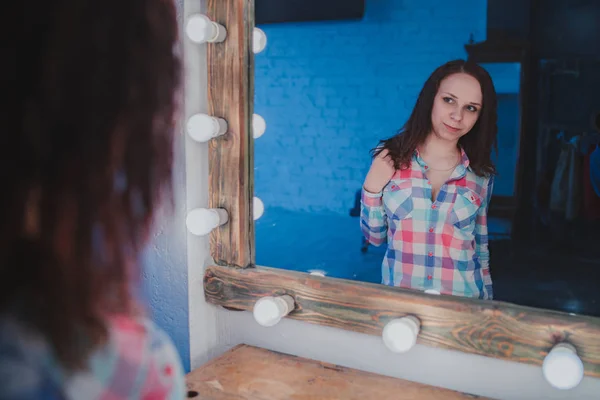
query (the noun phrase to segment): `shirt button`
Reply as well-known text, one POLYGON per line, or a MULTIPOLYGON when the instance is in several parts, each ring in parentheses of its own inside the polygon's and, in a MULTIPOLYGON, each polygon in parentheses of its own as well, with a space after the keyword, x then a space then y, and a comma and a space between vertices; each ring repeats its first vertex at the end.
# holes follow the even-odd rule
POLYGON ((431 228, 430 226, 429 231, 431 234, 434 230, 434 228, 432 227, 431 228))
POLYGON ((430 276, 429 274, 427 277, 428 280, 431 280, 432 278, 431 274, 430 276))
POLYGON ((430 252, 428 253, 429 257, 432 257, 434 255, 432 254, 434 253, 430 252))

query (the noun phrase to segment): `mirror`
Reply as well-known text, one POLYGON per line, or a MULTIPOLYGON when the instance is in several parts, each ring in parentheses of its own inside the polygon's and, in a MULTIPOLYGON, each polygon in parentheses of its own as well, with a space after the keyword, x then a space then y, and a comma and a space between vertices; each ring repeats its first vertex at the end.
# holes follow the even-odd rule
MULTIPOLYGON (((600 184, 593 181, 598 164, 600 135, 596 120, 600 107, 597 93, 600 83, 600 55, 582 57, 546 48, 527 71, 521 61, 479 63, 490 74, 496 93, 498 152, 490 157, 496 168, 491 195, 485 190, 490 179, 479 179, 462 158, 441 157, 434 147, 424 148, 411 160, 412 174, 396 172, 388 183, 375 189, 372 197, 391 204, 379 219, 394 220, 397 230, 381 229, 380 246, 374 245, 372 228, 369 242, 361 228, 365 209, 362 189, 372 162, 370 152, 384 139, 392 138, 409 119, 423 85, 436 68, 454 59, 466 59, 465 42, 486 40, 486 2, 462 0, 450 19, 446 12, 433 12, 418 5, 391 1, 367 1, 363 18, 340 21, 257 23, 269 39, 266 49, 255 56, 254 111, 266 120, 266 132, 254 142, 255 194, 264 203, 264 211, 255 224, 256 264, 333 277, 410 288, 436 294, 459 295, 497 300, 573 313, 600 316, 600 295, 596 285, 600 280, 600 184), (492 292, 481 268, 486 251, 480 247, 487 239, 492 292), (522 89, 532 90, 534 103, 524 103, 522 89), (425 165, 444 173, 430 175, 425 165), (432 214, 430 206, 441 206, 432 214)), ((466 121, 472 111, 479 116, 482 110, 467 103, 479 103, 486 97, 468 90, 469 82, 459 82, 453 101, 435 98, 462 111, 458 120, 448 108, 439 121, 466 121)), ((571 24, 582 28, 570 37, 584 34, 582 24, 571 24)), ((570 15, 564 9, 555 12, 570 15)), ((443 134, 452 135, 451 127, 443 134)))

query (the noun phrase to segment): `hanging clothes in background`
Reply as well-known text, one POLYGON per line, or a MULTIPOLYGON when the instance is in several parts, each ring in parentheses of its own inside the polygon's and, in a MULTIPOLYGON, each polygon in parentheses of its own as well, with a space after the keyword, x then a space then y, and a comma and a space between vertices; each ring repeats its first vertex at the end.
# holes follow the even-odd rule
POLYGON ((538 220, 544 226, 549 227, 552 223, 553 219, 550 210, 551 187, 561 149, 561 143, 556 138, 557 136, 555 132, 549 130, 543 134, 538 136, 537 161, 536 169, 537 181, 534 200, 534 211, 538 220))
POLYGON ((553 231, 560 232, 566 229, 564 222, 571 223, 577 220, 595 225, 600 218, 600 197, 596 191, 600 191, 600 132, 586 132, 575 135, 570 135, 563 131, 549 131, 546 135, 542 135, 538 143, 537 187, 534 205, 538 221, 553 231))
POLYGON ((578 152, 579 144, 579 136, 574 136, 562 146, 556 167, 550 190, 550 199, 549 203, 550 210, 562 216, 568 221, 573 221, 580 215, 581 209, 583 175, 582 172, 582 158, 578 152))

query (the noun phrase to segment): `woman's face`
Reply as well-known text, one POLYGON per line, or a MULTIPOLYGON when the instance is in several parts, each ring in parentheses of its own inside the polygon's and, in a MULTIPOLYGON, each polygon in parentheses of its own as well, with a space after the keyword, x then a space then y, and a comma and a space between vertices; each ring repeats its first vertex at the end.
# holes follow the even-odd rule
POLYGON ((440 84, 439 89, 435 97, 431 116, 432 120, 433 133, 438 137, 445 140, 456 141, 470 131, 477 121, 479 117, 481 108, 483 104, 481 87, 478 81, 471 75, 464 73, 457 73, 447 76, 440 84))

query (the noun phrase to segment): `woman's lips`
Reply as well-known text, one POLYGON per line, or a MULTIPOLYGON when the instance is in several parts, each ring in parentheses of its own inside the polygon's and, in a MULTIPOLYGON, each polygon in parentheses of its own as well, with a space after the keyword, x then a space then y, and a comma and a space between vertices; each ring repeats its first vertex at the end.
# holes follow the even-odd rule
POLYGON ((456 133, 454 132, 459 132, 460 130, 459 128, 455 128, 451 126, 444 123, 445 127, 451 132, 456 133))

